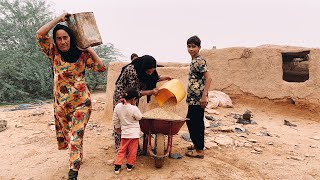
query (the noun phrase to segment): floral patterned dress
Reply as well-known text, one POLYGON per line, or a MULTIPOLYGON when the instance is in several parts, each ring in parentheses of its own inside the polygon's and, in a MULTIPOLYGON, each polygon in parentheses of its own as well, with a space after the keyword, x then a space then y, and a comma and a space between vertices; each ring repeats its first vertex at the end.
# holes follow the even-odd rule
POLYGON ((70 63, 63 61, 62 57, 59 53, 56 47, 52 42, 49 35, 43 36, 37 34, 36 38, 42 50, 50 60, 53 66, 54 78, 54 115, 58 148, 60 150, 69 148, 70 150, 69 168, 78 171, 80 167, 80 163, 83 155, 82 150, 84 131, 90 117, 92 107, 89 89, 86 85, 85 76, 85 68, 95 71, 102 72, 106 70, 105 64, 102 66, 94 62, 91 56, 88 52, 84 51, 76 62, 70 63))
MULTIPOLYGON (((128 65, 120 75, 118 82, 117 82, 115 87, 113 99, 113 110, 127 88, 136 88, 139 93, 140 89, 140 85, 137 73, 133 65, 128 65)), ((116 132, 115 128, 113 134, 115 141, 115 147, 117 151, 119 147, 121 139, 121 135, 116 133, 116 132)))

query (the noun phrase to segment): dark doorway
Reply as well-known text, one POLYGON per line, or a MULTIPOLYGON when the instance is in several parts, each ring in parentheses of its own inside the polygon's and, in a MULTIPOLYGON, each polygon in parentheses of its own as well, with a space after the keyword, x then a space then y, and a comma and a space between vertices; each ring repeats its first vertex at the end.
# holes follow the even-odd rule
POLYGON ((310 50, 306 51, 294 52, 282 52, 282 58, 283 80, 289 82, 304 82, 308 80, 309 78, 309 56, 310 50))

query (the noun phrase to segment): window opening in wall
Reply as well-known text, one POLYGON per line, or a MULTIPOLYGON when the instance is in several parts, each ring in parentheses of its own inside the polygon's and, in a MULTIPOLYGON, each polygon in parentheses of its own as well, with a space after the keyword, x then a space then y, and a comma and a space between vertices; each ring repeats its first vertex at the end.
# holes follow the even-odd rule
POLYGON ((291 52, 282 52, 282 58, 283 80, 289 82, 304 82, 308 80, 309 78, 309 55, 310 51, 308 50, 309 51, 291 52))

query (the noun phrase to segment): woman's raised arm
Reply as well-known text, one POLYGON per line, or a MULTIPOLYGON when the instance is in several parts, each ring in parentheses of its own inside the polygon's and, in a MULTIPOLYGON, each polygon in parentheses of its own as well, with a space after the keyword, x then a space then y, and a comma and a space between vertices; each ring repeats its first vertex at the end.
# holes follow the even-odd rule
POLYGON ((50 30, 58 23, 60 22, 64 22, 66 17, 70 16, 70 14, 68 13, 63 13, 63 14, 57 17, 41 27, 37 32, 37 34, 43 36, 47 35, 50 30))

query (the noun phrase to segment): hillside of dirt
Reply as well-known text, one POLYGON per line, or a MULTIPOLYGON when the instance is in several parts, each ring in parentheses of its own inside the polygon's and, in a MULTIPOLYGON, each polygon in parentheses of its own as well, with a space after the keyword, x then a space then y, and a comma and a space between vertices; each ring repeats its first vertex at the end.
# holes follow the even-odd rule
MULTIPOLYGON (((79 179, 99 180, 104 179, 191 179, 239 179, 243 180, 248 179, 254 180, 261 179, 304 179, 308 180, 320 179, 320 137, 319 133, 320 123, 318 114, 294 105, 283 102, 272 102, 268 100, 242 96, 232 97, 234 108, 218 108, 216 114, 208 114, 212 120, 207 120, 206 139, 205 159, 194 159, 184 156, 180 159, 174 159, 166 158, 164 166, 160 169, 154 168, 154 160, 149 156, 138 156, 136 166, 132 172, 126 172, 124 168, 119 175, 114 175, 112 163, 115 156, 115 152, 111 135, 113 126, 105 115, 106 93, 93 93, 93 112, 85 133, 84 146, 84 160, 79 173, 79 179), (251 113, 254 124, 244 125, 237 123, 235 117, 242 114, 249 109, 251 113), (290 123, 285 125, 284 120, 290 123)), ((54 126, 50 125, 53 117, 53 104, 49 101, 41 104, 37 104, 21 106, 0 106, 0 120, 8 120, 7 130, 0 132, 0 180, 14 180, 23 179, 41 180, 45 179, 52 180, 66 179, 68 171, 68 150, 61 151, 57 150, 54 126)), ((174 136, 172 153, 184 154, 189 143, 180 137, 188 132, 185 125, 178 134, 174 136)))

